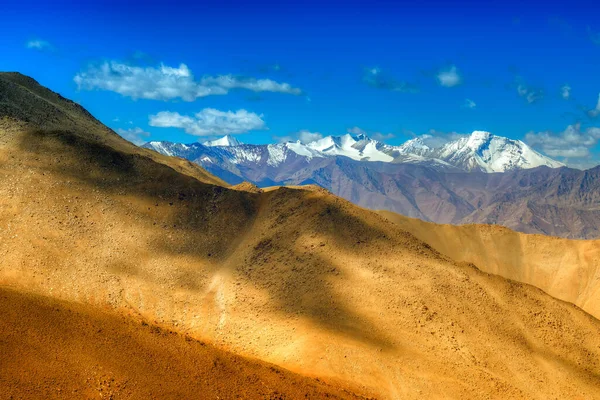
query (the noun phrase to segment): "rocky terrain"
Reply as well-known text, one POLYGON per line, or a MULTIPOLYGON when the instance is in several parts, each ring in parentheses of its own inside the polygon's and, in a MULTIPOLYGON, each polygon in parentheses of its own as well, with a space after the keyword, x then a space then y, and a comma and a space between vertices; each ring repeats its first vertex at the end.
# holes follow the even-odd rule
POLYGON ((600 319, 600 240, 572 240, 535 234, 524 234, 502 227, 491 225, 471 224, 459 226, 451 225, 441 225, 405 217, 391 212, 381 211, 380 213, 428 244, 434 249, 458 262, 466 262, 474 265, 480 270, 516 281, 534 285, 556 298, 575 304, 593 316, 600 319))
POLYGON ((0 383, 2 398, 25 399, 98 399, 199 398, 208 398, 297 399, 314 398, 351 399, 364 398, 317 380, 294 374, 270 364, 238 356, 182 334, 149 323, 118 315, 83 304, 67 302, 0 288, 0 355, 0 383))
MULTIPOLYGON (((188 374, 200 353, 164 356, 186 344, 185 340, 152 338, 141 321, 235 354, 271 363, 290 371, 277 380, 257 363, 236 360, 234 364, 262 370, 285 399, 299 393, 326 393, 350 397, 350 393, 381 398, 600 398, 600 322, 577 306, 557 299, 539 289, 534 279, 528 285, 483 272, 470 264, 454 261, 385 216, 360 208, 318 187, 283 187, 260 190, 248 184, 232 189, 194 164, 131 145, 97 122, 79 107, 21 75, 1 74, 0 95, 0 134, 0 285, 3 289, 0 319, 24 332, 36 332, 36 326, 54 323, 54 319, 19 318, 19 310, 40 308, 45 316, 47 303, 58 309, 76 307, 82 326, 99 326, 90 308, 137 322, 140 332, 131 333, 134 322, 121 329, 152 343, 130 358, 87 365, 83 372, 73 369, 73 382, 64 389, 84 390, 93 380, 94 396, 112 378, 130 388, 144 388, 146 379, 137 374, 146 359, 158 364, 151 371, 188 374), (291 372, 328 384, 287 392, 286 385, 315 383, 291 372), (31 101, 42 103, 34 109, 28 108, 31 101)), ((23 393, 14 371, 15 359, 7 356, 18 349, 30 359, 18 376, 49 377, 35 397, 52 397, 65 375, 51 374, 48 367, 70 362, 59 352, 71 349, 67 340, 54 340, 47 357, 39 359, 20 335, 2 339, 0 382, 8 382, 10 393, 23 393)), ((98 348, 98 341, 120 348, 111 338, 68 331, 82 340, 79 349, 98 348)), ((150 390, 157 397, 169 397, 173 386, 160 382, 130 396, 140 398, 150 390)), ((225 373, 231 361, 223 364, 222 375, 231 381, 232 392, 246 381, 233 372, 225 373)), ((210 378, 200 370, 188 383, 192 389, 210 378)), ((55 324, 47 327, 60 339, 67 335, 55 324)))

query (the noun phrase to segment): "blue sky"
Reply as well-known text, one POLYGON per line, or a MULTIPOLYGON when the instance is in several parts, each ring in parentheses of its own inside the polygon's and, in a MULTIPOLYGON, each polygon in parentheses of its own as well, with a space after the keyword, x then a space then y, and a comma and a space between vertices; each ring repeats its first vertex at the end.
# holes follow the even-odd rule
POLYGON ((416 135, 487 130, 496 134, 526 141, 545 153, 578 167, 597 164, 600 120, 600 21, 595 17, 600 11, 592 2, 563 4, 503 2, 425 2, 417 6, 388 1, 298 2, 294 5, 266 2, 101 2, 89 5, 72 2, 21 2, 3 4, 3 23, 0 27, 0 70, 22 72, 79 103, 112 128, 138 140, 202 141, 225 133, 236 134, 242 142, 259 143, 298 138, 303 130, 324 135, 342 134, 356 127, 396 145, 416 135))

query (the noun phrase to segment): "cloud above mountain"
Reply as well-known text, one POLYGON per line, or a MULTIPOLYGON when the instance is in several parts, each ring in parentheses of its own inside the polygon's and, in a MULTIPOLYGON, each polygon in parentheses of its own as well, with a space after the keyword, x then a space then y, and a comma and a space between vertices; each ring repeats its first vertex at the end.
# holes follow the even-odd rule
POLYGON ((456 66, 453 65, 445 69, 440 70, 436 76, 438 82, 440 86, 447 87, 454 87, 460 85, 462 81, 462 78, 458 71, 456 66))
POLYGON ((525 141, 532 146, 538 148, 551 157, 562 157, 567 164, 573 166, 580 166, 584 161, 589 160, 590 164, 597 165, 591 151, 598 143, 600 139, 600 127, 589 127, 583 130, 580 124, 574 124, 567 127, 564 131, 556 133, 549 131, 537 132, 530 132, 525 135, 525 141))
POLYGON ((467 98, 463 104, 463 108, 474 109, 476 108, 476 103, 472 100, 467 98))
POLYGON ((544 95, 543 90, 539 88, 531 87, 523 83, 517 84, 517 91, 518 95, 526 100, 529 105, 543 99, 544 95))
POLYGON ((414 84, 404 81, 399 81, 378 67, 373 67, 371 68, 365 68, 363 76, 363 82, 372 87, 378 89, 386 90, 409 93, 414 93, 418 92, 418 87, 414 84))
POLYGON ((80 90, 102 90, 115 92, 127 97, 138 99, 166 100, 180 99, 190 102, 202 97, 213 95, 224 95, 235 89, 242 89, 257 92, 273 92, 296 95, 302 94, 301 90, 287 83, 282 83, 267 79, 229 75, 205 76, 196 81, 190 69, 183 63, 176 67, 172 67, 162 64, 157 67, 144 67, 131 65, 114 61, 106 62, 96 65, 89 65, 87 69, 76 74, 74 80, 80 90))
POLYGON ((429 147, 435 149, 441 147, 449 142, 457 140, 461 138, 469 136, 469 134, 460 133, 452 131, 453 132, 445 132, 433 129, 430 129, 427 133, 419 135, 412 132, 407 132, 416 138, 420 138, 423 143, 429 147))
POLYGON ((53 46, 47 41, 39 39, 34 39, 27 41, 25 45, 26 48, 41 51, 49 51, 53 49, 53 46))
POLYGON ((127 140, 137 145, 141 145, 145 143, 150 135, 151 134, 138 127, 128 129, 118 128, 117 133, 122 137, 127 140))
POLYGON ((592 42, 593 43, 599 46, 600 46, 600 32, 596 32, 594 31, 588 26, 586 29, 589 38, 592 42))
POLYGON ((599 94, 597 103, 594 109, 588 110, 587 114, 588 114, 589 117, 594 118, 598 117, 600 114, 600 94, 599 94))
POLYGON ((294 136, 297 136, 299 140, 303 143, 309 143, 323 138, 323 134, 322 134, 318 132, 313 132, 306 130, 301 130, 294 136))
POLYGON ((262 130, 267 129, 266 125, 261 115, 242 109, 235 111, 223 111, 211 108, 206 108, 192 116, 182 115, 176 112, 163 111, 149 117, 149 125, 155 127, 176 128, 183 129, 186 133, 197 136, 211 136, 233 134, 240 134, 255 130, 262 130))
POLYGON ((561 87, 561 97, 566 100, 570 99, 571 93, 570 95, 571 89, 571 87, 567 84, 566 84, 561 87))

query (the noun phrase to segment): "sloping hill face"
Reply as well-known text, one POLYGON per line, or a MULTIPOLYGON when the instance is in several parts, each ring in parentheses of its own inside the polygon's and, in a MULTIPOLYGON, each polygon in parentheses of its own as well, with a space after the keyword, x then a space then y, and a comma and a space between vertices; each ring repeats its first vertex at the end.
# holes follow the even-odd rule
POLYGON ((75 304, 39 296, 34 296, 0 288, 0 352, 2 356, 0 366, 0 385, 3 397, 31 399, 132 398, 142 399, 157 398, 232 398, 236 393, 240 398, 259 399, 289 398, 294 399, 316 398, 353 399, 357 397, 339 388, 326 385, 321 382, 294 374, 265 363, 236 356, 207 344, 144 322, 134 321, 82 304, 75 304))
POLYGON ((483 271, 535 286, 556 298, 575 304, 595 317, 600 319, 600 240, 572 240, 546 236, 519 233, 506 228, 489 225, 440 225, 409 218, 393 213, 382 211, 380 213, 441 253, 459 262, 472 263, 483 271))
POLYGON ((566 168, 552 168, 542 167, 524 170, 490 174, 482 173, 447 173, 420 166, 376 163, 360 163, 350 160, 338 160, 311 170, 305 169, 284 181, 289 184, 315 183, 363 207, 392 211, 408 216, 442 224, 480 223, 501 225, 524 233, 539 233, 570 238, 583 238, 592 239, 600 236, 600 167, 582 171, 566 168))
POLYGON ((126 141, 97 120, 81 106, 40 85, 33 79, 18 73, 0 72, 0 128, 8 132, 21 129, 26 125, 28 130, 35 129, 47 131, 57 130, 70 133, 77 137, 82 136, 95 143, 109 146, 126 154, 135 154, 149 158, 155 161, 169 166, 177 171, 195 178, 203 182, 224 186, 228 186, 224 181, 215 177, 196 165, 186 160, 163 156, 155 152, 140 148, 126 141))
POLYGON ((107 138, 98 141, 84 132, 33 130, 8 121, 0 131, 0 283, 21 290, 104 307, 135 316, 246 355, 269 361, 297 372, 346 383, 353 390, 372 392, 382 398, 496 398, 600 398, 600 322, 577 308, 531 287, 486 274, 470 266, 456 264, 395 224, 374 213, 359 208, 320 189, 307 190, 286 188, 254 193, 212 185, 169 167, 171 159, 157 161, 144 153, 128 152, 107 138))

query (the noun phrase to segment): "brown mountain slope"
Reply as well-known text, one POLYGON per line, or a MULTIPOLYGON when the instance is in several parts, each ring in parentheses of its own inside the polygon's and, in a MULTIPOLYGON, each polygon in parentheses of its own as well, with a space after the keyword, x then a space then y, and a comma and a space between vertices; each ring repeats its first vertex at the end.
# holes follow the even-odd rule
POLYGON ((168 330, 96 309, 88 305, 68 303, 50 298, 24 294, 0 288, 0 377, 1 397, 15 399, 92 399, 103 398, 126 399, 188 399, 192 398, 221 399, 244 398, 253 399, 358 398, 349 393, 316 380, 303 377, 256 360, 249 360, 168 330))
POLYGON ((441 253, 459 262, 466 262, 474 264, 481 270, 538 287, 554 297, 575 304, 595 317, 600 319, 600 240, 572 240, 546 236, 519 233, 503 227, 488 225, 439 225, 410 218, 386 211, 380 211, 382 215, 425 242, 441 253))
POLYGON ((54 297, 110 307, 119 312, 132 314, 242 354, 253 356, 308 375, 347 382, 352 390, 366 388, 385 398, 600 398, 600 322, 572 305, 559 301, 535 288, 483 273, 469 266, 456 264, 395 224, 320 190, 282 188, 255 194, 207 184, 142 154, 128 153, 116 145, 100 142, 85 133, 21 129, 0 129, 0 284, 54 297))
POLYGON ((155 161, 169 166, 177 171, 194 177, 200 181, 222 186, 228 186, 224 181, 208 173, 197 165, 186 160, 161 155, 155 152, 140 148, 128 142, 94 118, 89 112, 79 105, 40 85, 34 79, 15 72, 0 72, 0 129, 11 130, 26 125, 29 129, 56 130, 67 131, 76 136, 83 135, 96 143, 110 146, 126 154, 135 154, 149 158, 155 161))
MULTIPOLYGON (((335 194, 339 193, 357 204, 373 209, 384 209, 412 217, 443 224, 455 224, 476 223, 501 225, 525 233, 539 233, 561 237, 594 239, 600 237, 600 167, 584 171, 567 168, 552 168, 542 167, 498 173, 447 173, 417 166, 389 165, 370 165, 363 173, 352 175, 352 192, 345 191, 337 185, 331 185, 335 194)), ((351 165, 340 164, 339 168, 353 169, 351 165)))
POLYGON ((489 174, 480 172, 464 173, 440 171, 430 167, 417 165, 353 161, 345 156, 332 159, 314 159, 300 166, 295 165, 282 172, 277 170, 279 181, 288 185, 317 184, 360 206, 376 210, 387 210, 411 217, 438 223, 462 224, 469 223, 497 224, 526 233, 539 233, 570 238, 594 239, 600 237, 600 166, 584 171, 562 167, 553 169, 545 167, 489 174))

